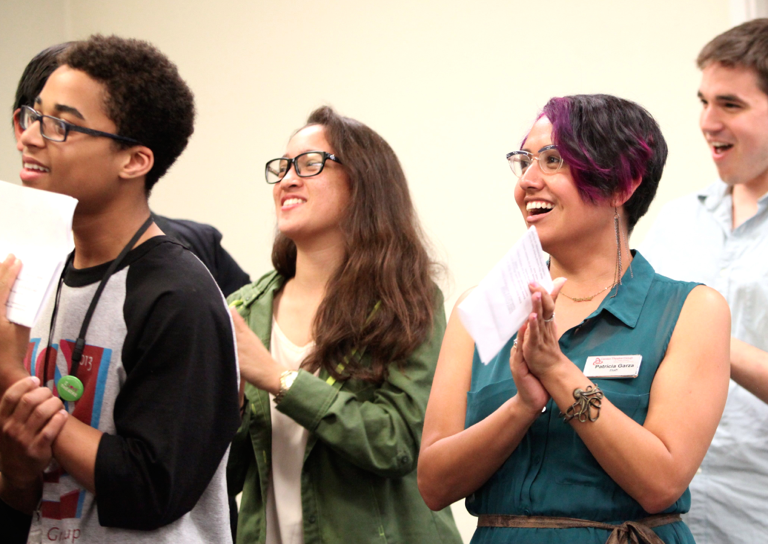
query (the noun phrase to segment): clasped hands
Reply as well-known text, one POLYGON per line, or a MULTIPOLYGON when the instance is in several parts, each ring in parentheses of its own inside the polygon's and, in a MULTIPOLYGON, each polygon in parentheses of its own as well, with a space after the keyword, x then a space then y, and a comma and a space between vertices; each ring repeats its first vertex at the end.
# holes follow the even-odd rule
POLYGON ((557 297, 566 280, 565 278, 557 278, 554 282, 554 287, 551 294, 537 283, 530 284, 532 311, 519 331, 510 356, 510 368, 518 391, 518 395, 524 406, 533 415, 539 415, 551 396, 542 383, 541 377, 564 362, 565 358, 559 346, 556 324, 553 319, 557 297))
POLYGON ((24 368, 23 361, 29 341, 29 328, 10 322, 6 315, 6 305, 13 285, 21 269, 21 262, 10 254, 0 265, 0 393, 4 392, 0 401, 0 470, 5 485, 20 489, 30 486, 39 480, 41 473, 52 459, 52 445, 68 417, 62 403, 48 388, 40 386, 40 380, 36 377, 30 377, 24 368))
POLYGON ((18 489, 26 489, 38 482, 43 471, 53 458, 52 446, 68 417, 61 401, 46 387, 41 387, 38 377, 28 377, 18 381, 7 390, 0 401, 0 471, 6 484, 18 489))

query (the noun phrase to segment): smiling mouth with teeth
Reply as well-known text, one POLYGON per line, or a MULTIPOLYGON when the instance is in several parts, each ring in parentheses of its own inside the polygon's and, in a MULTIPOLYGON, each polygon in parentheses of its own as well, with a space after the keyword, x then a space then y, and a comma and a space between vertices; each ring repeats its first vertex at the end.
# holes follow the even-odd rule
POLYGON ((538 215, 545 214, 551 211, 554 207, 552 203, 541 201, 533 201, 526 204, 526 210, 532 215, 538 215))
POLYGON ((289 198, 284 201, 282 205, 284 207, 292 206, 295 205, 302 204, 306 201, 305 200, 298 198, 289 198))
POLYGON ((49 172, 49 169, 40 165, 29 163, 24 163, 24 165, 23 165, 25 169, 34 170, 42 172, 49 172))

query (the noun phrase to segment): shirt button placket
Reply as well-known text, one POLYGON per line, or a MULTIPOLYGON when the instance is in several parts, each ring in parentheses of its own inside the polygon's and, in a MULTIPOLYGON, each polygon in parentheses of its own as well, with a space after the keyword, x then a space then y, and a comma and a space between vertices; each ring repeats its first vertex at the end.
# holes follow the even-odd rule
POLYGON ((530 461, 531 465, 531 469, 524 480, 521 496, 523 499, 523 515, 529 516, 532 515, 531 504, 532 506, 532 487, 542 468, 548 440, 549 436, 549 430, 552 420, 552 411, 554 407, 554 402, 551 398, 547 404, 544 411, 538 417, 534 425, 540 425, 547 429, 547 439, 533 441, 530 461))

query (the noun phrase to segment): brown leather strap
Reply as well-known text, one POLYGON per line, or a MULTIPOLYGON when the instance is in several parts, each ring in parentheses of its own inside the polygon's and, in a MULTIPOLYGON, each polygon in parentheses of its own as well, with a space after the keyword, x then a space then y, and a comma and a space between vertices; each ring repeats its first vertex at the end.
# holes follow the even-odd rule
POLYGON ((665 544, 651 529, 656 527, 681 521, 680 514, 659 514, 635 521, 627 521, 619 525, 597 522, 583 519, 542 516, 486 515, 480 515, 478 521, 478 527, 536 528, 596 528, 612 531, 605 544, 665 544))

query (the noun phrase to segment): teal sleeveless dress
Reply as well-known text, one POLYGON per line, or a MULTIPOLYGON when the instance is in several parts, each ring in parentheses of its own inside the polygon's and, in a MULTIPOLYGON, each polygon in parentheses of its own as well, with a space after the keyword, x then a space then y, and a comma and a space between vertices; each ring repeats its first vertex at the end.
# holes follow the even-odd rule
MULTIPOLYGON (((550 398, 543 414, 538 417, 513 453, 493 476, 481 488, 466 498, 466 507, 472 515, 489 514, 570 517, 615 524, 641 519, 650 515, 607 475, 573 429, 558 417, 559 409, 550 398)), ((577 326, 564 333, 559 342, 563 353, 582 370, 588 356, 643 355, 638 378, 630 379, 593 379, 611 402, 639 424, 644 424, 649 404, 649 393, 656 371, 663 358, 686 297, 697 284, 675 281, 656 274, 651 265, 636 251, 631 274, 626 272, 615 298, 606 297, 598 309, 577 326)), ((466 428, 482 420, 517 393, 510 369, 509 362, 513 337, 487 366, 482 363, 476 350, 473 362, 471 387, 467 399, 466 428)), ((477 528, 470 544, 545 543, 604 544, 611 531, 589 528, 557 529, 489 528, 477 528)), ((668 544, 695 543, 691 533, 683 521, 653 529, 668 544)), ((690 492, 686 489, 682 496, 663 513, 684 513, 690 509, 690 492)))

